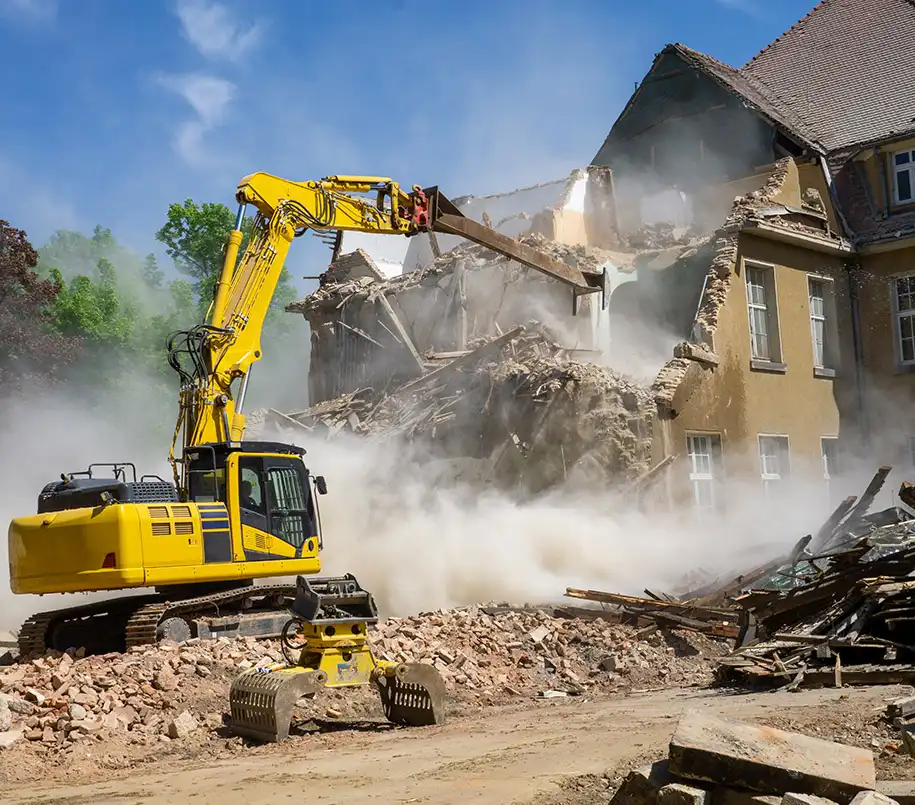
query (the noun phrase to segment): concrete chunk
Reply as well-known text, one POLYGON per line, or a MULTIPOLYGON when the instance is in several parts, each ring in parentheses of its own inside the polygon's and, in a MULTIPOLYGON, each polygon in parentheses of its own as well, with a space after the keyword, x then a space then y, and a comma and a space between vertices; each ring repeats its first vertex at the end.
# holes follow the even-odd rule
POLYGON ((826 798, 810 794, 790 793, 786 793, 782 799, 782 805, 836 805, 833 801, 826 798))
POLYGON ((712 801, 709 792, 703 789, 680 783, 671 783, 661 788, 657 795, 657 805, 707 805, 712 801))
POLYGON ((895 800, 884 794, 874 791, 866 791, 858 794, 852 801, 852 805, 900 805, 895 800))
POLYGON ((873 756, 871 751, 775 729, 718 718, 693 710, 684 714, 670 743, 669 772, 673 776, 766 794, 782 794, 789 791, 826 797, 842 805, 848 805, 858 792, 874 789, 876 783, 873 756))
POLYGON ((894 780, 892 781, 879 781, 875 787, 878 792, 902 805, 915 805, 915 780, 894 780))
POLYGON ((668 770, 668 760, 662 760, 651 765, 634 770, 628 774, 611 800, 610 805, 655 805, 660 789, 671 782, 668 770))
POLYGON ((756 794, 720 787, 716 787, 712 793, 712 805, 781 805, 782 797, 775 795, 768 795, 756 794))

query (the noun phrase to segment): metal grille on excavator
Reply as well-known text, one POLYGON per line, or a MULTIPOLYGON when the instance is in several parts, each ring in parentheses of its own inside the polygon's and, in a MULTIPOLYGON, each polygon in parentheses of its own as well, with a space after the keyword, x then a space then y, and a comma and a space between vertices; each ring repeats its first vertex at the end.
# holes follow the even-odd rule
POLYGON ((401 666, 393 677, 382 677, 376 680, 377 686, 386 718, 392 723, 408 726, 428 726, 442 724, 444 720, 444 698, 445 690, 443 681, 436 668, 420 663, 409 663, 401 666))

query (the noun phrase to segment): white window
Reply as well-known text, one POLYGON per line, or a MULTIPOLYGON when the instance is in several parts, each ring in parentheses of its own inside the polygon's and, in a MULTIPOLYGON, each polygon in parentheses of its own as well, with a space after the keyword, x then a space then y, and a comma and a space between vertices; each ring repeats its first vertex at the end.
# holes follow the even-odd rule
POLYGON ((751 349, 751 359, 778 363, 780 359, 776 297, 775 292, 774 268, 747 264, 745 269, 751 349))
POLYGON ((719 503, 716 490, 721 468, 721 451, 720 436, 716 434, 704 434, 700 435, 688 435, 687 440, 687 449, 690 462, 690 480, 692 485, 695 505, 700 518, 716 512, 719 503))
POLYGON ((897 334, 899 350, 899 357, 902 364, 910 364, 915 363, 915 276, 895 278, 894 282, 894 304, 897 320, 897 334))
POLYGON ((810 278, 808 282, 809 294, 809 303, 814 359, 814 366, 821 368, 826 367, 826 283, 822 280, 810 278))
POLYGON ((893 186, 896 203, 910 203, 915 201, 915 150, 908 150, 892 154, 893 186))
POLYGON ((821 440, 821 449, 824 481, 826 486, 826 491, 827 505, 833 508, 836 504, 835 495, 835 482, 839 473, 839 464, 838 441, 837 437, 823 437, 821 440))
POLYGON ((761 476, 767 497, 774 493, 778 489, 781 482, 789 476, 790 472, 789 450, 788 437, 779 435, 759 435, 759 445, 761 476))

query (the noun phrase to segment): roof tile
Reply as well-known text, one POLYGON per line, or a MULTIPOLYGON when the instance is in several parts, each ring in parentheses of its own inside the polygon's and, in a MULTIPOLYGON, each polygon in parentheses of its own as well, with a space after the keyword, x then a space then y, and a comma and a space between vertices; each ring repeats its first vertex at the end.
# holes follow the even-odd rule
POLYGON ((855 143, 889 136, 912 127, 915 117, 915 93, 913 89, 915 64, 915 0, 822 0, 802 19, 740 69, 739 73, 765 89, 765 93, 786 119, 803 120, 806 127, 827 150, 833 150, 855 143))

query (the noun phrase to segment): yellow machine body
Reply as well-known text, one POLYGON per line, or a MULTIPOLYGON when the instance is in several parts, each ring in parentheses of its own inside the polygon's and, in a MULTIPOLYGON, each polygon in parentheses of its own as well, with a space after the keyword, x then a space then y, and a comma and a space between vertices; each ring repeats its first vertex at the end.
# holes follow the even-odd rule
MULTIPOLYGON (((10 589, 17 594, 69 593, 216 582, 320 573, 319 534, 305 534, 300 546, 266 530, 242 522, 238 484, 228 484, 229 507, 221 502, 153 503, 116 503, 105 506, 64 510, 15 518, 9 526, 10 589)), ((238 468, 239 454, 230 454, 227 464, 230 479, 238 468)), ((290 458, 279 454, 245 453, 245 458, 290 458)))

